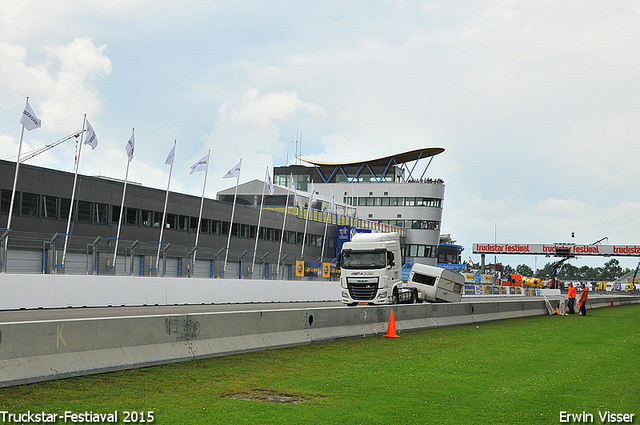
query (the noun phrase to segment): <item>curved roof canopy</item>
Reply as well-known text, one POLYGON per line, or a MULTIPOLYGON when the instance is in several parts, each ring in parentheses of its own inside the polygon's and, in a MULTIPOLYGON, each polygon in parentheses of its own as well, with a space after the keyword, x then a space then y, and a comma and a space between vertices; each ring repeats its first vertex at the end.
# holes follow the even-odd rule
POLYGON ((300 158, 301 160, 314 165, 321 166, 345 166, 366 164, 370 166, 385 166, 394 159, 397 164, 409 162, 434 156, 443 152, 446 149, 438 147, 433 147, 427 148, 418 149, 367 161, 345 162, 328 162, 311 160, 300 158))

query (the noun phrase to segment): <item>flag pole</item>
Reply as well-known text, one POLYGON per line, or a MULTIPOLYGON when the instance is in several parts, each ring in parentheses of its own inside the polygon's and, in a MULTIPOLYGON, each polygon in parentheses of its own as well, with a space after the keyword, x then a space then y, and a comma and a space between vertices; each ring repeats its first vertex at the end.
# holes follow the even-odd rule
POLYGON ((63 268, 65 265, 66 255, 70 230, 70 227, 73 215, 73 208, 77 183, 78 172, 79 168, 79 164, 81 157, 81 152, 83 143, 83 139, 86 123, 86 114, 84 114, 81 136, 80 137, 80 143, 78 149, 78 155, 75 161, 75 171, 73 187, 70 207, 65 236, 65 242, 62 256, 61 265, 63 268))
MULTIPOLYGON (((16 167, 12 192, 11 200, 9 208, 9 213, 7 225, 7 230, 10 230, 11 226, 12 215, 13 209, 13 205, 15 197, 20 161, 21 151, 23 142, 23 138, 25 126, 21 119, 22 128, 21 131, 18 154, 16 162, 16 167)), ((29 97, 27 95, 25 106, 25 111, 27 110, 29 97)), ((5 239, 5 249, 6 247, 6 237, 5 239)))
POLYGON ((12 192, 11 200, 9 209, 9 213, 7 225, 7 229, 11 228, 12 213, 16 190, 18 174, 20 162, 21 151, 23 140, 23 136, 25 127, 22 125, 21 135, 20 140, 17 160, 16 161, 16 167, 12 192))
POLYGON ((286 218, 288 214, 288 204, 290 189, 288 185, 287 187, 287 192, 285 208, 284 213, 280 244, 278 257, 277 264, 277 273, 281 272, 280 271, 280 262, 282 250, 282 248, 285 232, 285 228, 286 218))
POLYGON ((331 193, 332 199, 332 206, 329 213, 327 213, 327 217, 325 223, 324 235, 323 237, 321 253, 321 258, 324 258, 324 253, 326 237, 328 224, 330 214, 333 213, 333 195, 334 197, 333 190, 333 185, 332 187, 331 193))
MULTIPOLYGON (((156 271, 159 276, 159 258, 163 237, 164 227, 165 229, 167 207, 168 201, 169 190, 172 172, 173 164, 173 158, 171 161, 170 170, 165 197, 165 201, 164 206, 159 240, 157 253, 156 260, 156 271)), ((174 140, 174 145, 172 151, 175 153, 176 140, 174 140)))
POLYGON ((195 248, 193 252, 192 274, 195 267, 196 255, 198 244, 200 231, 200 227, 202 215, 203 206, 205 191, 208 172, 208 165, 210 158, 210 149, 207 156, 207 167, 205 171, 205 175, 204 179, 202 195, 201 200, 200 209, 197 226, 197 230, 195 244, 195 248))
POLYGON ((304 251, 306 238, 307 226, 308 224, 309 214, 311 207, 312 198, 314 198, 315 193, 315 191, 313 183, 313 178, 311 181, 312 186, 312 190, 314 193, 310 194, 309 200, 308 202, 307 211, 303 236, 302 246, 301 253, 301 259, 303 259, 304 255, 304 251))
MULTIPOLYGON (((225 260, 224 264, 223 273, 226 273, 227 264, 229 251, 230 241, 232 232, 234 215, 236 203, 237 193, 239 181, 240 173, 240 169, 238 172, 235 190, 233 203, 232 210, 230 225, 228 233, 228 237, 225 256, 225 260)), ((241 170, 242 157, 240 160, 240 168, 241 170)))
MULTIPOLYGON (((13 186, 9 210, 7 225, 5 233, 3 253, 2 265, 2 269, 6 274, 6 263, 8 244, 8 233, 11 228, 11 224, 13 208, 17 184, 18 173, 19 169, 21 152, 25 127, 23 123, 22 125, 21 134, 20 138, 18 154, 16 161, 16 166, 13 186)), ((25 103, 28 104, 28 96, 25 103)), ((25 108, 26 111, 26 104, 25 108)))
POLYGON ((256 255, 257 251, 257 246, 259 237, 261 221, 264 199, 268 169, 267 165, 265 176, 265 181, 264 181, 262 194, 258 221, 254 249, 252 265, 251 271, 253 279, 253 275, 254 271, 256 255))
MULTIPOLYGON (((116 269, 117 249, 118 248, 120 232, 121 228, 122 218, 124 214, 124 204, 126 192, 127 183, 128 179, 129 166, 132 158, 133 158, 133 151, 132 149, 130 156, 128 156, 123 193, 120 210, 117 232, 114 251, 114 255, 112 265, 113 270, 114 268, 114 274, 116 269)), ((130 141, 134 136, 134 132, 135 128, 132 128, 132 135, 130 141)))

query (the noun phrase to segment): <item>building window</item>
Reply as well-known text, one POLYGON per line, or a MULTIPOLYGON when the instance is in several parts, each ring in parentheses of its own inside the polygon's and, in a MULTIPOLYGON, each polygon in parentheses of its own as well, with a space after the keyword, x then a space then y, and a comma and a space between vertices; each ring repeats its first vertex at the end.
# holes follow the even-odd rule
POLYGON ((412 229, 422 229, 435 230, 439 230, 440 224, 441 223, 437 221, 423 220, 413 220, 411 226, 412 229))
POLYGON ((437 251, 436 246, 426 245, 405 245, 404 252, 406 257, 416 257, 429 258, 436 257, 437 251))
POLYGON ((175 214, 167 214, 166 228, 169 229, 177 229, 178 220, 178 216, 175 214))
POLYGON ((108 217, 109 205, 107 204, 96 203, 94 204, 95 214, 95 218, 94 222, 97 224, 108 224, 108 217))
POLYGON ((224 235, 228 235, 229 233, 229 231, 230 223, 225 221, 223 222, 221 222, 221 234, 224 235))
POLYGON ((189 227, 189 221, 190 217, 181 215, 180 217, 179 215, 179 230, 187 231, 189 227))
POLYGON ((159 212, 155 212, 153 213, 154 217, 153 222, 153 227, 155 228, 159 228, 162 226, 163 218, 163 213, 159 212))
POLYGON ((211 233, 214 234, 221 234, 222 230, 221 226, 221 222, 217 220, 213 220, 212 222, 212 226, 211 233))
POLYGON ((278 185, 286 187, 289 185, 288 182, 288 175, 275 175, 274 178, 274 182, 277 186, 278 185))
POLYGON ((141 225, 144 226, 151 227, 153 223, 153 218, 154 214, 153 211, 145 210, 141 210, 141 225))
POLYGON ((67 198, 61 198, 60 201, 60 218, 66 220, 69 218, 71 200, 67 198))
POLYGON ((38 216, 39 195, 27 193, 22 193, 22 209, 21 214, 24 216, 38 216))
POLYGON ((92 203, 87 201, 82 201, 78 200, 76 205, 77 211, 75 216, 77 222, 91 223, 92 213, 92 203))
POLYGON ((211 228, 211 219, 202 219, 200 229, 201 233, 209 233, 211 228))
MULTIPOLYGON (((2 190, 0 196, 1 196, 0 209, 2 213, 8 213, 10 208, 9 207, 11 201, 11 197, 12 191, 10 190, 2 190)), ((19 193, 17 192, 14 200, 12 214, 17 215, 18 213, 18 207, 19 193)))
POLYGON ((197 232, 198 226, 198 218, 196 217, 191 217, 190 220, 189 231, 193 232, 197 232))
POLYGON ((139 210, 134 208, 126 208, 126 224, 129 225, 138 225, 139 223, 139 210))
POLYGON ((57 218, 58 212, 58 198, 50 196, 44 195, 42 197, 42 218, 57 218))

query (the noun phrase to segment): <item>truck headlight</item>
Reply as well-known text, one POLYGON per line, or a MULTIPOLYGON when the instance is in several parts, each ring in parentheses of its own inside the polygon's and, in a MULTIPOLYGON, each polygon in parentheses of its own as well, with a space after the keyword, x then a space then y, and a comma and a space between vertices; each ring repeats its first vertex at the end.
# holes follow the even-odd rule
POLYGON ((342 291, 342 297, 344 298, 348 298, 348 292, 346 291, 342 291))

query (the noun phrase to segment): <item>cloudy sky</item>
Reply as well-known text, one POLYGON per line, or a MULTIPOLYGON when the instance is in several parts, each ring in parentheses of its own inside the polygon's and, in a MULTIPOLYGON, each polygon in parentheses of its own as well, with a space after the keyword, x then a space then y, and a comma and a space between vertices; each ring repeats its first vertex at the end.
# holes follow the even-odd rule
MULTIPOLYGON (((20 133, 19 121, 27 95, 43 127, 25 134, 24 152, 48 144, 80 129, 85 112, 98 135, 99 147, 84 152, 81 173, 124 179, 126 162, 125 144, 135 126, 136 149, 129 180, 164 189, 170 168, 164 162, 174 140, 178 140, 171 190, 200 195, 203 173, 189 175, 190 166, 211 150, 212 160, 207 188, 209 198, 233 182, 220 177, 243 158, 241 182, 264 177, 264 169, 292 161, 302 132, 302 157, 334 161, 363 160, 416 148, 438 146, 446 150, 435 158, 426 175, 446 180, 442 230, 466 247, 464 257, 479 261, 471 252, 473 242, 590 243, 607 236, 609 244, 640 244, 640 2, 480 0, 344 2, 254 1, 237 2, 161 0, 87 0, 83 1, 7 0, 0 2, 0 158, 15 160, 20 133)), ((29 161, 34 164, 71 172, 75 146, 70 142, 29 161)), ((497 261, 541 267, 550 259, 504 256, 497 261)), ((601 266, 607 259, 581 258, 571 261, 575 265, 601 266)), ((620 259, 622 266, 634 268, 638 259, 620 259)))

